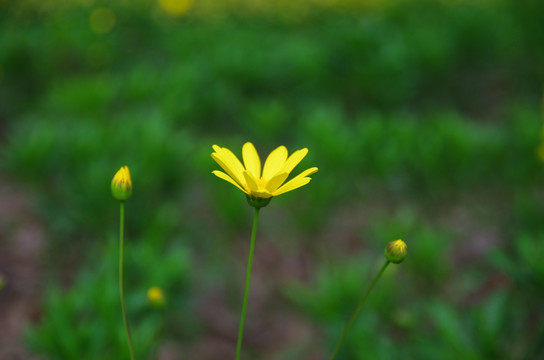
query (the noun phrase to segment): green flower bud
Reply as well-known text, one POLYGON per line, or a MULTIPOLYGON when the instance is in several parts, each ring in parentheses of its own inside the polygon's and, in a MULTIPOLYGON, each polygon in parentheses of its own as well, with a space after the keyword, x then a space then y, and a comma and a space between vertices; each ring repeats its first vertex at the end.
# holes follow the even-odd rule
POLYGON ((115 199, 122 201, 126 200, 131 197, 132 191, 132 183, 129 170, 127 166, 123 166, 117 172, 112 180, 111 185, 112 194, 115 199))
POLYGON ((388 261, 393 262, 391 263, 397 264, 401 263, 406 257, 407 253, 407 246, 405 242, 400 239, 392 241, 387 244, 385 250, 385 255, 388 261))

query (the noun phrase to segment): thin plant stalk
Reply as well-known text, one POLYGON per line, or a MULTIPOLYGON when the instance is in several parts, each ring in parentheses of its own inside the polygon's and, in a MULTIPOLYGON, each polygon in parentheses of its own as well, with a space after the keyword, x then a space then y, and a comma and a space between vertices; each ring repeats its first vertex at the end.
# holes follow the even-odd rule
POLYGON ((161 321, 159 329, 155 335, 155 341, 154 339, 155 344, 151 354, 150 358, 156 360, 158 359, 159 353, 160 341, 162 337, 164 331, 165 315, 164 309, 160 309, 160 321, 161 321))
POLYGON ((355 311, 349 321, 336 348, 334 353, 331 359, 332 360, 336 359, 340 349, 345 340, 348 333, 354 321, 361 309, 367 298, 373 289, 390 262, 388 259, 385 263, 367 291, 359 303, 355 311))
POLYGON ((126 309, 124 293, 124 272, 123 268, 124 250, 124 201, 120 201, 120 238, 119 273, 119 279, 120 295, 124 325, 127 337, 130 352, 131 360, 135 360, 133 345, 129 326, 126 314, 126 309))
POLYGON ((247 268, 245 290, 242 309, 240 320, 238 336, 236 355, 236 360, 240 360, 241 351, 243 334, 245 318, 246 314, 250 283, 255 242, 256 233, 259 213, 260 209, 255 207, 255 212, 254 216, 253 227, 251 237, 249 256, 247 268))

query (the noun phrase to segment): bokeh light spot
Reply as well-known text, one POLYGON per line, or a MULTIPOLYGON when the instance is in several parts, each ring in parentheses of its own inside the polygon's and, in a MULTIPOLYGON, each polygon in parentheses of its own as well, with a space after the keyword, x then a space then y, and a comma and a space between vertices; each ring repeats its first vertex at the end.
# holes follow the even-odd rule
POLYGON ((187 12, 191 8, 193 4, 193 0, 158 0, 160 6, 162 10, 169 14, 173 16, 181 16, 187 12))
POLYGON ((537 151, 536 151, 539 158, 543 163, 544 161, 544 142, 543 142, 537 147, 537 151))
POLYGON ((93 31, 98 34, 104 34, 108 33, 112 30, 115 25, 116 19, 114 12, 110 9, 105 7, 100 7, 93 10, 90 15, 89 19, 89 23, 92 30, 93 31))

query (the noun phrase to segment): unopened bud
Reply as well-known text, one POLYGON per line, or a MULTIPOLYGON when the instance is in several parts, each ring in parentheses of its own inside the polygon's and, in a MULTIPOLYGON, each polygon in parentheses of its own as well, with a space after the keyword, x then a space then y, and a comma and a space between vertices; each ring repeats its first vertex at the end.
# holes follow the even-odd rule
POLYGON ((127 166, 123 166, 117 172, 112 180, 111 186, 112 194, 115 199, 123 201, 129 199, 132 193, 132 183, 129 170, 127 166))
POLYGON ((147 296, 148 302, 152 307, 159 308, 163 307, 165 305, 165 301, 164 294, 161 288, 154 286, 148 289, 147 296))
POLYGON ((407 253, 407 246, 405 242, 400 239, 392 241, 387 244, 385 250, 385 255, 388 261, 393 262, 391 263, 397 264, 401 263, 406 257, 407 253))

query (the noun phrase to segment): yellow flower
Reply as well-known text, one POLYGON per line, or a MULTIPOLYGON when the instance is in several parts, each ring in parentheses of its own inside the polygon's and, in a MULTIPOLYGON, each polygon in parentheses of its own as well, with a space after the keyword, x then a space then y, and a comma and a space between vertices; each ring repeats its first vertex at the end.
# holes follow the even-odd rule
POLYGON ((129 170, 127 166, 122 166, 117 172, 112 180, 111 186, 112 194, 115 199, 123 201, 129 199, 132 193, 132 183, 129 170))
POLYGON ((164 294, 161 288, 154 286, 150 288, 149 289, 147 293, 147 297, 149 304, 155 307, 160 307, 164 305, 165 301, 164 294))
POLYGON ((193 0, 158 0, 159 4, 163 11, 171 15, 176 16, 180 16, 184 14, 191 8, 193 4, 193 0))
POLYGON ((218 163, 225 172, 216 170, 211 172, 218 177, 229 182, 248 195, 248 199, 262 200, 266 200, 263 206, 267 204, 271 197, 277 196, 305 185, 309 183, 311 179, 307 176, 319 171, 317 167, 313 167, 304 171, 289 181, 284 183, 291 172, 302 160, 308 152, 307 148, 296 151, 288 157, 288 152, 285 146, 280 146, 270 153, 265 162, 261 173, 261 161, 257 152, 253 144, 247 141, 242 147, 243 165, 239 160, 229 149, 213 145, 214 152, 210 155, 218 163))
POLYGON ((403 240, 399 239, 398 240, 392 241, 387 244, 385 250, 385 255, 388 261, 393 262, 391 263, 397 264, 401 263, 406 257, 407 253, 407 245, 403 240))

